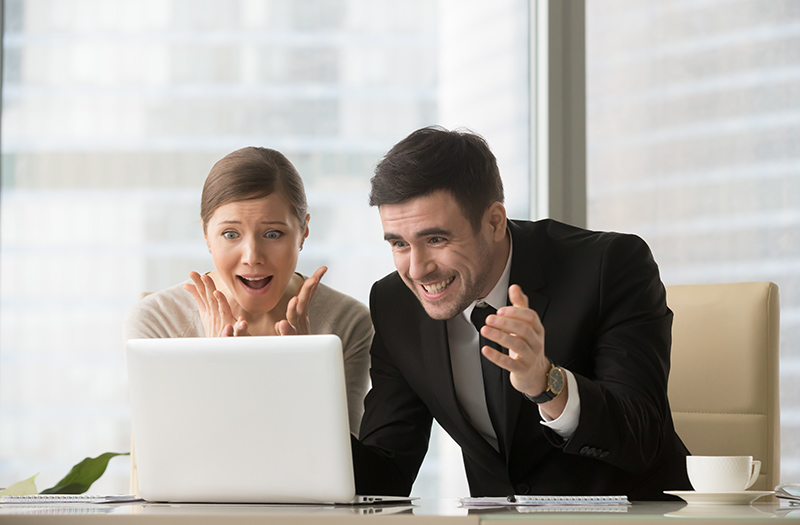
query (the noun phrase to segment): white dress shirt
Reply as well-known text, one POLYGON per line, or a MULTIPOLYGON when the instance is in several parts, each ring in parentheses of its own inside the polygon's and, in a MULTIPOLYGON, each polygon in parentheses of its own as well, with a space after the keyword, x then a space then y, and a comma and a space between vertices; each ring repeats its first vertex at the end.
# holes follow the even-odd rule
MULTIPOLYGON (((499 450, 497 438, 490 419, 486 402, 481 367, 479 345, 479 333, 470 320, 471 313, 478 302, 486 303, 497 309, 507 306, 508 292, 513 245, 510 245, 508 258, 502 275, 488 295, 470 304, 462 313, 447 321, 447 328, 451 362, 457 398, 468 419, 478 431, 495 449, 499 450)), ((543 419, 542 424, 548 427, 567 440, 574 432, 578 424, 580 412, 580 400, 576 381, 572 373, 565 369, 569 397, 563 413, 556 419, 551 419, 539 409, 543 419)))

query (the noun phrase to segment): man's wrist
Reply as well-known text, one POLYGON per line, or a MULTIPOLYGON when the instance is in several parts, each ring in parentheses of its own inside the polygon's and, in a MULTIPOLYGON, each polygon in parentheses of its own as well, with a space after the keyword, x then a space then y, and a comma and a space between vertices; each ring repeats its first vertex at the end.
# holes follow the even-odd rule
POLYGON ((524 393, 525 397, 529 400, 537 404, 542 404, 553 400, 564 390, 565 384, 565 378, 563 369, 555 365, 552 361, 548 360, 550 364, 545 376, 545 390, 534 396, 524 393))

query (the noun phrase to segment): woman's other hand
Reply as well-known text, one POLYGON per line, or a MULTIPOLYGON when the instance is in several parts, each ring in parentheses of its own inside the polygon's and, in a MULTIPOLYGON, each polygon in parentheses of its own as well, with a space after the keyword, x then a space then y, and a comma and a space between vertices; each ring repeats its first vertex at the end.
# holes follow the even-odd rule
POLYGON ((240 316, 233 325, 228 324, 224 326, 221 336, 226 337, 249 336, 247 328, 247 322, 243 316, 240 316))
POLYGON ((278 335, 306 335, 310 334, 310 325, 308 312, 311 301, 321 279, 328 269, 323 265, 310 277, 303 282, 296 296, 292 297, 288 303, 286 315, 286 320, 280 321, 275 325, 275 330, 278 335))
POLYGON ((221 291, 217 290, 213 280, 208 274, 200 274, 196 272, 190 272, 190 277, 193 282, 184 284, 183 288, 192 294, 200 313, 206 337, 236 336, 247 335, 247 323, 243 317, 235 318, 227 299, 221 291))

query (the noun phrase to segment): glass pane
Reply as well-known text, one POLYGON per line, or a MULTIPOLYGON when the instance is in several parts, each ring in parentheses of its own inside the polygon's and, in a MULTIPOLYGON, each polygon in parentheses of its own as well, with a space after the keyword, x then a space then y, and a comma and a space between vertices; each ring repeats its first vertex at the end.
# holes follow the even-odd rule
POLYGON ((656 2, 644 0, 612 0, 587 3, 587 56, 588 212, 590 228, 635 232, 649 241, 667 284, 684 284, 773 280, 781 289, 781 478, 787 480, 800 479, 800 168, 800 143, 797 132, 800 111, 800 3, 790 0, 709 0, 701 2, 656 2))
MULTIPOLYGON (((6 0, 4 17, 2 109, 2 196, 0 224, 0 487, 40 472, 39 489, 50 487, 83 457, 129 449, 130 427, 121 336, 122 317, 143 291, 155 291, 185 280, 190 270, 205 271, 211 268, 198 217, 201 185, 214 162, 231 151, 251 144, 279 149, 293 161, 305 180, 313 220, 298 270, 309 275, 322 263, 331 267, 324 282, 366 302, 371 283, 393 270, 390 251, 383 241, 377 211, 366 205, 371 172, 384 153, 401 138, 423 125, 465 126, 483 134, 495 150, 506 182, 510 216, 528 217, 528 18, 525 0, 504 0, 489 7, 478 1, 268 0, 6 0)), ((435 453, 448 444, 439 433, 416 490, 432 496, 447 485, 435 453)), ((92 492, 128 492, 128 462, 116 457, 92 492)))

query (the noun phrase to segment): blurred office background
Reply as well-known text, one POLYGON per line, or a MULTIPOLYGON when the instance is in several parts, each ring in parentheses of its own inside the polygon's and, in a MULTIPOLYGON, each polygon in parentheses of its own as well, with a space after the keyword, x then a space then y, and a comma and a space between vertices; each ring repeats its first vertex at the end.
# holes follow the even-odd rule
MULTIPOLYGON (((121 334, 121 319, 142 291, 154 291, 184 280, 189 271, 211 269, 198 218, 200 187, 214 162, 232 150, 252 144, 280 149, 295 163, 306 183, 313 221, 298 270, 308 274, 323 263, 331 268, 324 281, 366 302, 370 284, 393 269, 389 248, 383 242, 377 211, 366 206, 371 170, 390 146, 418 127, 431 124, 469 127, 485 136, 499 159, 511 217, 526 218, 547 214, 535 201, 545 186, 537 184, 536 113, 540 75, 536 16, 545 0, 46 0, 3 1, 0 223, 0 487, 38 473, 39 489, 52 485, 83 457, 130 448, 130 425, 121 334)), ((795 132, 800 115, 800 4, 791 0, 704 1, 588 0, 585 6, 587 223, 590 228, 637 232, 650 243, 667 284, 770 280, 782 287, 782 479, 800 482, 800 139, 795 132)), ((460 453, 439 429, 413 492, 429 497, 466 495, 460 453)), ((128 492, 128 460, 116 457, 92 492, 128 492)))

